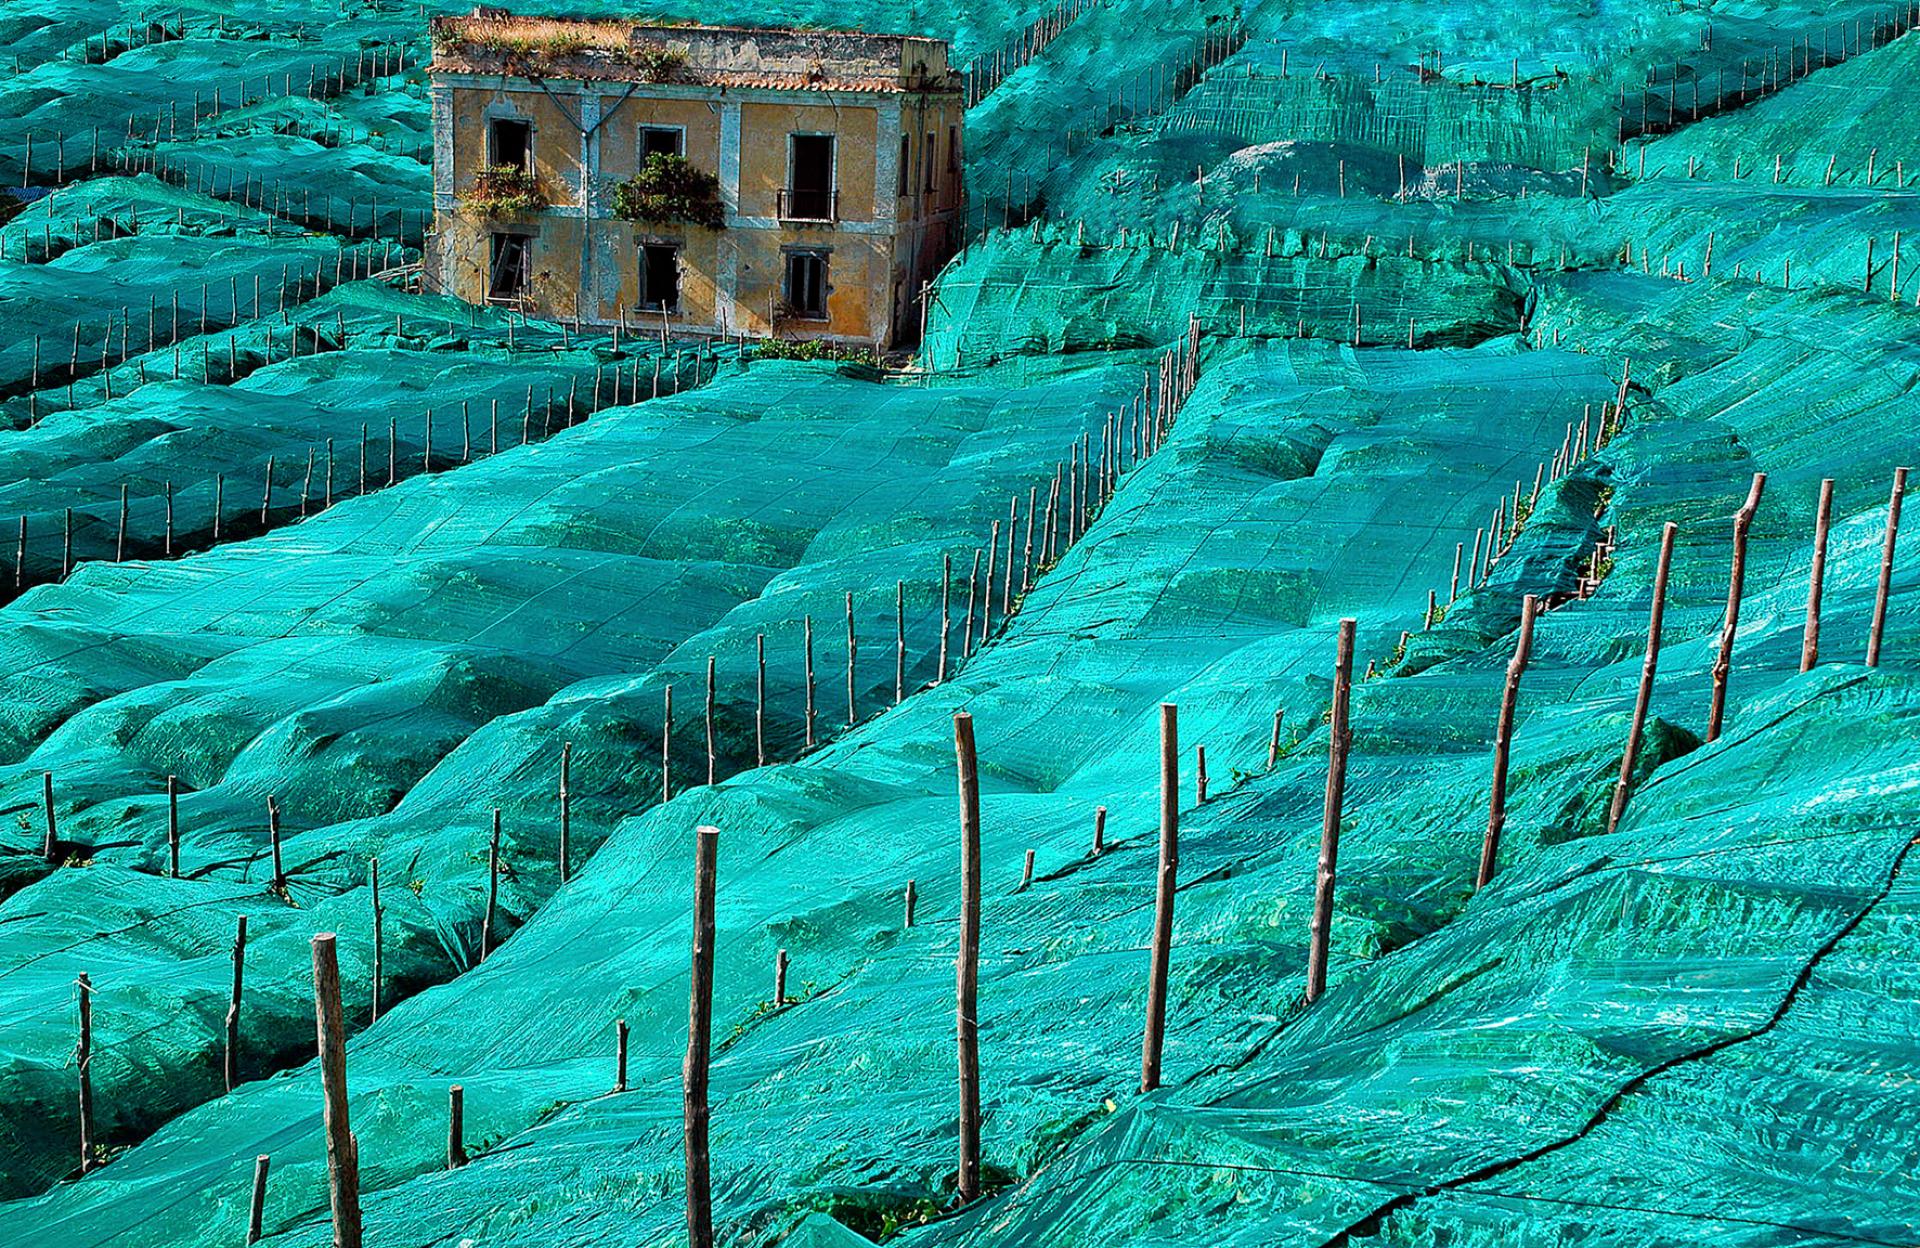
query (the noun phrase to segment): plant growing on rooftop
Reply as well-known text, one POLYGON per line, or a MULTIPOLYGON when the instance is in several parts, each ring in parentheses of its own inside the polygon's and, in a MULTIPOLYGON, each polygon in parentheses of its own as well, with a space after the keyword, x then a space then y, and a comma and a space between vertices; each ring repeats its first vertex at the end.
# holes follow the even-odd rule
POLYGON ((677 77, 686 62, 685 53, 666 46, 647 45, 634 49, 631 54, 631 60, 644 80, 651 83, 661 83, 670 81, 677 77))
POLYGON ((648 156, 635 176, 614 186, 613 214, 624 220, 655 224, 685 222, 717 229, 725 226, 718 179, 714 175, 691 164, 684 156, 656 152, 648 156))
POLYGON ((478 173, 471 189, 462 196, 462 204, 483 216, 490 218, 537 212, 548 206, 532 171, 513 165, 484 166, 478 173))

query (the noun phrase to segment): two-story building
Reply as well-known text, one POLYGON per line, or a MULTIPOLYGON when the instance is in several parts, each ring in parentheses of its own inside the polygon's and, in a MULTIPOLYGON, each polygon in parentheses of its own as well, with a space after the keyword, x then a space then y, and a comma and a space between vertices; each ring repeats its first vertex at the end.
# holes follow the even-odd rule
POLYGON ((963 123, 960 76, 949 69, 945 42, 902 35, 681 26, 527 17, 482 8, 469 15, 432 20, 435 227, 427 264, 429 286, 475 303, 504 303, 533 315, 587 325, 638 324, 678 333, 814 338, 887 347, 918 340, 923 286, 954 251, 962 207, 963 123))

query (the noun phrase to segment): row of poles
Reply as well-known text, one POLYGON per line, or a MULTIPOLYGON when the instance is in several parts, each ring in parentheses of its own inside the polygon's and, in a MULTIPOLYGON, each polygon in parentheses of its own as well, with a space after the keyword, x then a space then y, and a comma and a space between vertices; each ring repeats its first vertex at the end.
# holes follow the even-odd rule
MULTIPOLYGON (((1197 319, 1190 316, 1180 341, 1143 378, 1141 394, 1105 419, 1098 453, 1089 433, 1076 437, 1066 461, 1056 463, 1036 547, 1034 524, 1038 487, 1029 490, 1020 596, 1086 532, 1118 487, 1121 474, 1164 446, 1175 417, 1197 383, 1201 334, 1197 319)), ((970 657, 1021 605, 1015 590, 1015 522, 995 520, 985 547, 975 549, 958 657, 970 657)), ((355 1167, 354 1175, 331 1177, 337 1237, 349 1225, 354 1238, 336 1243, 358 1245, 357 1152, 349 1132, 336 1139, 329 1095, 329 1163, 355 1167)), ((82 1173, 97 1165, 91 1085, 92 982, 79 976, 84 1021, 79 1061, 82 1173)), ((486 897, 478 960, 483 960, 500 944, 499 881, 504 866, 501 810, 494 808, 488 845, 486 897)), ((227 1090, 239 1082, 240 1025, 247 919, 240 915, 232 951, 233 975, 223 1062, 227 1090)), ((314 936, 317 993, 331 993, 332 1006, 321 1009, 324 1078, 327 1017, 344 1029, 333 934, 314 936)), ((571 742, 559 754, 557 875, 563 885, 571 879, 571 742)), ((380 893, 379 861, 369 862, 372 939, 372 1020, 381 1012, 384 914, 380 893)), ((952 555, 943 556, 940 639, 934 684, 945 682, 954 663, 952 555)), ((707 785, 719 781, 716 657, 706 662, 704 739, 707 785)), ((755 765, 767 765, 766 635, 756 634, 755 765)), ((806 750, 815 747, 817 714, 812 619, 803 619, 806 750)), ((673 685, 663 686, 661 802, 675 793, 673 685)), ((273 874, 268 891, 288 901, 291 876, 282 857, 279 805, 268 798, 268 831, 273 874)), ((906 686, 905 582, 895 584, 894 706, 905 700, 906 686)), ((859 723, 854 595, 848 591, 846 649, 847 725, 859 723)), ((179 877, 182 836, 177 777, 167 777, 167 875, 179 877)), ((64 858, 55 809, 54 774, 43 773, 44 859, 57 866, 64 858)), ((270 1158, 257 1160, 248 1243, 259 1238, 270 1158)), ((460 1136, 463 1092, 458 1085, 451 1089, 450 1166, 467 1160, 460 1136)), ((627 1027, 622 1019, 616 1024, 618 1072, 615 1091, 625 1091, 627 1027)), ((781 950, 776 975, 776 1002, 786 1003, 786 953, 781 950)), ((906 923, 913 924, 914 885, 908 882, 906 923)), ((340 1132, 346 1132, 344 1092, 340 1102, 340 1132)))
POLYGON ((974 59, 962 70, 964 107, 971 108, 996 89, 1005 78, 1034 59, 1099 0, 1059 0, 1054 6, 1026 27, 1008 36, 1000 46, 974 59))

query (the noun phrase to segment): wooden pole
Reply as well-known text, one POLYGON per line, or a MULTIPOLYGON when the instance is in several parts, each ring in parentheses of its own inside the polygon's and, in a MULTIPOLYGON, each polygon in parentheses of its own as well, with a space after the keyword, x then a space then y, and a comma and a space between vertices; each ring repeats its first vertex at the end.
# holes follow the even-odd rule
POLYGON ((697 830, 688 1047, 683 1069, 685 1146, 687 1185, 687 1212, 690 1248, 713 1248, 711 1211, 708 1084, 709 1078, 714 955, 716 866, 718 829, 703 826, 697 830))
POLYGON ((1625 810, 1633 771, 1643 735, 1645 719, 1657 670, 1661 627, 1674 538, 1677 530, 1677 524, 1669 521, 1663 528, 1661 550, 1657 567, 1649 620, 1649 631, 1640 683, 1621 769, 1611 800, 1606 830, 1610 833, 1616 828, 1625 810))
POLYGON ((178 878, 180 871, 180 839, 178 813, 178 794, 177 777, 169 774, 166 784, 168 804, 168 816, 167 835, 169 862, 168 874, 172 878, 178 878))
POLYGON ((766 680, 765 633, 756 633, 756 690, 755 713, 756 766, 764 766, 766 762, 765 736, 766 680))
POLYGON ((716 658, 710 654, 707 665, 704 713, 705 742, 707 765, 707 783, 710 787, 717 782, 717 754, 715 734, 715 700, 716 658))
POLYGON ((671 741, 673 720, 672 707, 672 686, 669 682, 663 689, 663 727, 661 743, 662 793, 661 800, 663 804, 671 799, 671 741))
POLYGON ((908 879, 904 893, 904 909, 903 928, 909 928, 913 927, 917 897, 916 882, 912 879, 908 879))
POLYGON ((226 1091, 231 1092, 239 1082, 239 1064, 240 1012, 244 982, 244 960, 247 931, 247 915, 237 915, 236 937, 231 951, 232 983, 228 1009, 225 1018, 226 1039, 223 1066, 226 1091))
POLYGON ((1267 767, 1271 769, 1276 766, 1279 753, 1284 713, 1284 707, 1275 711, 1270 739, 1267 767))
POLYGON ((493 937, 496 918, 498 885, 501 824, 501 811, 496 807, 492 809, 491 831, 488 855, 488 886, 487 899, 482 928, 480 957, 483 962, 495 946, 493 937))
POLYGON ((1173 703, 1160 704, 1160 828, 1159 857, 1140 1091, 1149 1093, 1160 1085, 1160 1077, 1178 859, 1179 779, 1177 709, 1173 703))
POLYGON ((959 711, 954 717, 961 832, 961 905, 956 997, 959 1102, 958 1129, 959 1159, 957 1190, 961 1202, 970 1202, 980 1195, 980 1111, 978 1031, 976 1006, 981 912, 980 815, 977 761, 971 714, 959 711))
POLYGON ((787 1003, 786 984, 789 961, 788 954, 784 948, 777 951, 773 1001, 776 1009, 783 1007, 787 1003))
POLYGON ((622 1093, 627 1090, 628 1080, 629 1024, 623 1018, 616 1020, 616 1076, 614 1093, 622 1093))
POLYGON ((257 1242, 262 1237, 264 1208, 267 1181, 270 1163, 270 1155, 257 1155, 254 1169, 246 1243, 250 1245, 257 1242))
POLYGON ((1882 639, 1888 603, 1899 520, 1904 489, 1908 468, 1896 467, 1890 499, 1875 603, 1866 656, 1866 666, 1873 667, 1878 666, 1882 639))
POLYGON ((274 795, 269 795, 267 799, 270 844, 272 867, 272 890, 284 896, 287 890, 287 879, 284 869, 279 821, 279 808, 274 795))
POLYGON ((904 699, 904 682, 906 667, 906 651, 904 609, 904 580, 897 580, 896 585, 896 674, 895 706, 899 705, 904 699))
POLYGON ((379 862, 376 856, 370 859, 370 901, 372 936, 372 957, 370 1023, 377 1022, 380 1013, 383 972, 382 962, 383 948, 383 909, 380 897, 379 862))
POLYGON ((1833 490, 1833 478, 1821 481, 1817 511, 1800 669, 1804 673, 1817 663, 1821 615, 1821 605, 1833 490))
POLYGON ((1504 820, 1511 740, 1514 726, 1519 685, 1529 658, 1538 603, 1536 595, 1525 595, 1515 652, 1508 665, 1502 702, 1497 723, 1489 818, 1475 884, 1476 889, 1483 887, 1491 880, 1495 868, 1504 820))
POLYGON ((570 880, 570 766, 571 742, 563 743, 561 755, 558 793, 559 807, 558 871, 560 883, 565 884, 570 880))
POLYGON ((1709 742, 1717 739, 1722 727, 1734 639, 1737 630, 1743 585, 1747 538, 1766 480, 1766 473, 1755 473, 1746 500, 1734 518, 1733 547, 1727 605, 1716 658, 1712 670, 1712 687, 1709 720, 1705 739, 1709 742))
POLYGON ((80 1147, 81 1157, 80 1168, 82 1175, 94 1169, 95 1143, 93 1125, 91 1073, 90 1068, 92 1053, 92 988, 89 975, 83 971, 77 976, 78 998, 78 1043, 76 1053, 80 1147))
POLYGON ((857 648, 852 593, 848 590, 845 595, 846 631, 846 673, 847 721, 849 728, 857 724, 855 685, 855 673, 857 648))
POLYGON ((334 933, 322 932, 311 937, 318 1046, 324 1101, 324 1121, 334 1248, 361 1248, 362 1238, 356 1141, 350 1129, 346 1076, 344 1030, 340 983, 334 933))
POLYGON ((1196 746, 1196 805, 1203 805, 1207 802, 1208 779, 1206 764, 1205 746, 1196 746))
POLYGON ((1325 991, 1346 768, 1352 735, 1348 721, 1356 621, 1348 618, 1340 620, 1331 719, 1329 765, 1321 842, 1315 880, 1315 899, 1311 925, 1306 1000, 1313 1003, 1325 991))
POLYGON ((57 862, 57 826, 54 805, 52 771, 43 771, 43 791, 44 833, 43 856, 48 863, 57 862))
POLYGON ((951 597, 952 563, 951 553, 943 554, 943 568, 941 602, 941 626, 936 683, 944 683, 947 677, 949 646, 951 627, 951 597))
POLYGON ((459 1084, 449 1086, 449 1112, 447 1150, 447 1169, 456 1169, 468 1165, 469 1158, 463 1142, 464 1108, 463 1086, 459 1084))
POLYGON ((805 745, 809 750, 815 745, 815 699, 816 687, 813 657, 813 635, 810 614, 803 618, 805 691, 804 737, 805 745))
POLYGON ((1098 857, 1104 852, 1104 835, 1107 816, 1107 807, 1103 805, 1096 807, 1092 845, 1091 856, 1098 857))

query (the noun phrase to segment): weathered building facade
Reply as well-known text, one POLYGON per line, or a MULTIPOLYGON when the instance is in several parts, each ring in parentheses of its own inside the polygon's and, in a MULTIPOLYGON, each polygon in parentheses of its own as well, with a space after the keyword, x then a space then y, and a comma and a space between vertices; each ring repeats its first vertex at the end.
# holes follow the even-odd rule
POLYGON ((582 324, 664 326, 676 333, 814 338, 887 347, 918 339, 923 287, 955 249, 962 205, 963 126, 960 84, 940 40, 858 33, 658 26, 519 17, 478 9, 472 16, 434 19, 432 81, 436 226, 427 264, 429 285, 474 303, 505 303, 535 315, 582 324))

